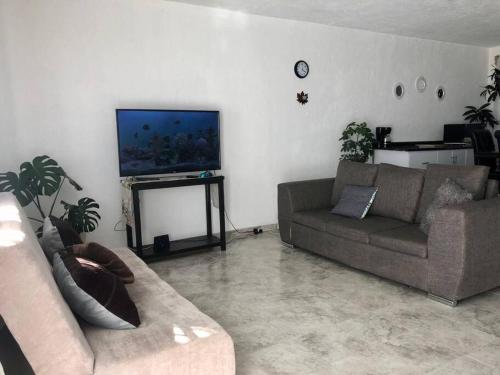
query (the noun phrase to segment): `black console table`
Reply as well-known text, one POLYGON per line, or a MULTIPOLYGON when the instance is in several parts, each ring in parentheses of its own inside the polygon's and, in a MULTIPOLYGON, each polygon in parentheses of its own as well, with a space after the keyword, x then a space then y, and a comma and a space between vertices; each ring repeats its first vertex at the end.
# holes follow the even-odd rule
POLYGON ((184 254, 206 248, 220 246, 222 251, 226 250, 224 195, 224 176, 214 176, 203 178, 191 178, 155 180, 140 182, 140 181, 132 183, 130 187, 132 196, 134 215, 136 246, 133 246, 133 230, 131 226, 127 225, 126 229, 127 233, 127 241, 128 247, 135 251, 139 257, 146 261, 150 262, 184 254), (170 242, 170 247, 169 251, 159 253, 155 253, 152 245, 143 245, 142 238, 140 204, 140 192, 144 190, 172 188, 198 185, 205 185, 206 225, 206 235, 182 239, 170 242), (218 188, 220 232, 220 237, 214 236, 212 232, 211 200, 210 185, 217 184, 218 188))

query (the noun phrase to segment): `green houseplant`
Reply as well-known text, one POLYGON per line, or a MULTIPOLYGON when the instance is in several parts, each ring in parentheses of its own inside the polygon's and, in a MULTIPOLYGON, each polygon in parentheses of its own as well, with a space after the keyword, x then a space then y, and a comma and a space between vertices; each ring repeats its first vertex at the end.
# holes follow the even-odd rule
POLYGON ((464 120, 469 121, 471 123, 479 123, 485 126, 490 125, 492 128, 499 123, 495 118, 492 111, 488 107, 491 103, 486 103, 479 107, 471 106, 466 106, 467 111, 463 113, 464 120))
MULTIPOLYGON (((82 191, 82 187, 75 181, 67 175, 63 168, 59 166, 55 160, 46 155, 34 157, 33 162, 25 162, 21 164, 19 173, 11 172, 0 173, 0 192, 10 192, 14 194, 23 208, 33 203, 41 218, 30 217, 29 219, 42 224, 45 217, 54 217, 54 209, 63 185, 67 182, 78 191, 82 191), (49 210, 44 209, 41 199, 42 196, 53 197, 49 210)), ((77 232, 92 232, 97 228, 98 222, 101 218, 98 212, 99 204, 91 198, 85 197, 80 199, 74 204, 61 200, 64 212, 58 219, 67 220, 77 232)))
POLYGON ((492 66, 491 74, 488 78, 490 83, 482 88, 484 89, 480 95, 486 98, 488 103, 496 101, 497 98, 500 92, 500 70, 496 66, 492 66))
POLYGON ((342 152, 341 159, 344 160, 348 160, 360 162, 366 162, 371 155, 373 155, 373 144, 375 140, 373 133, 366 123, 366 122, 359 123, 351 122, 342 133, 342 137, 338 140, 343 141, 341 151, 342 152))

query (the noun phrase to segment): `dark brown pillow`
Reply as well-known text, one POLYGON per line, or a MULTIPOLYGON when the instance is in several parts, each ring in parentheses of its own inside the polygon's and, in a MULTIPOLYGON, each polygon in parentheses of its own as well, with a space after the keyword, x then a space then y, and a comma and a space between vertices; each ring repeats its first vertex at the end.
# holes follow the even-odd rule
POLYGON ((129 268, 114 252, 99 244, 94 242, 79 244, 72 246, 72 250, 75 256, 91 260, 99 264, 120 278, 125 283, 134 283, 134 274, 129 268))
POLYGON ((70 251, 64 250, 54 254, 53 269, 54 277, 62 294, 70 307, 76 314, 91 324, 110 329, 129 329, 139 327, 140 321, 136 306, 130 298, 124 285, 119 278, 98 264, 86 259, 77 257, 70 251))
POLYGON ((79 234, 74 229, 68 221, 59 219, 51 216, 51 223, 56 227, 58 232, 65 247, 70 246, 76 244, 82 244, 83 242, 79 234))
POLYGON ((54 254, 58 251, 75 244, 81 244, 82 242, 78 233, 74 230, 69 222, 53 217, 45 217, 40 242, 42 248, 49 262, 52 263, 54 254))

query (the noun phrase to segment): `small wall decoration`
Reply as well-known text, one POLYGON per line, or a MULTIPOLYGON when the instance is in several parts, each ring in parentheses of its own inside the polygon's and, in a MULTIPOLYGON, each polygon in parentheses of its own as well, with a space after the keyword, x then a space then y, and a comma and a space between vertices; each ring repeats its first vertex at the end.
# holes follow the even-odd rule
POLYGON ((418 76, 415 82, 415 88, 416 88, 418 92, 424 92, 427 86, 427 83, 425 77, 421 76, 418 76))
POLYGON ((438 86, 436 89, 436 95, 437 99, 441 101, 445 99, 444 98, 446 94, 445 90, 443 86, 438 86))
POLYGON ((299 93, 297 93, 297 100, 300 104, 304 105, 304 104, 308 103, 308 94, 303 91, 299 93))
POLYGON ((405 90, 405 89, 404 85, 400 82, 399 82, 395 84, 393 91, 394 96, 398 99, 400 99, 404 96, 405 90))

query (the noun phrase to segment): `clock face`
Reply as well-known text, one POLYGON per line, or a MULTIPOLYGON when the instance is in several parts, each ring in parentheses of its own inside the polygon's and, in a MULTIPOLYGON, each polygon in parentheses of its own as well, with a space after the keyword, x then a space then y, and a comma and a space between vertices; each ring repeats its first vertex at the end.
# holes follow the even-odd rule
POLYGON ((308 75, 309 71, 309 67, 307 63, 305 61, 301 60, 295 64, 294 70, 296 75, 296 76, 300 78, 304 78, 308 75))

